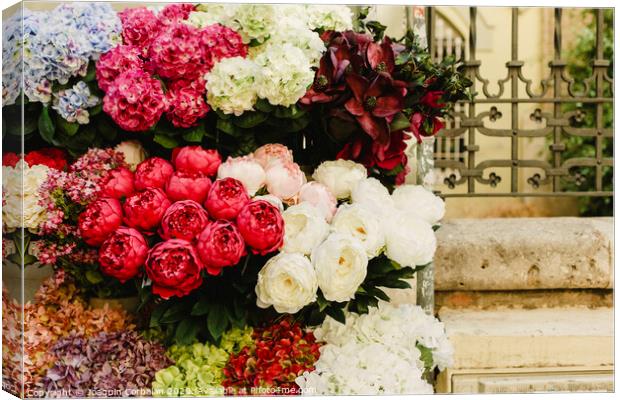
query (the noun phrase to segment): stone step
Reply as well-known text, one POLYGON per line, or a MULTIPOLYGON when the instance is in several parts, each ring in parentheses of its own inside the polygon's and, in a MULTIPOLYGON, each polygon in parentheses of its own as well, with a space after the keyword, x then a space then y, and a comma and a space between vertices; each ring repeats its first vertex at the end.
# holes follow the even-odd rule
POLYGON ((613 218, 593 218, 560 217, 550 218, 455 219, 446 221, 437 232, 438 246, 435 258, 435 288, 439 291, 502 291, 544 289, 609 289, 613 287, 613 218))

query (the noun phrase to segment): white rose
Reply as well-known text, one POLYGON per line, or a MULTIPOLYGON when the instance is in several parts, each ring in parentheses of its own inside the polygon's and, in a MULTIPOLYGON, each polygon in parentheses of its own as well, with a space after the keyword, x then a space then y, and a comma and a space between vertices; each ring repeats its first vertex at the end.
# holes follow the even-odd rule
POLYGON ((358 182, 352 191, 351 198, 353 203, 362 205, 379 216, 387 215, 394 207, 394 202, 387 189, 380 181, 375 178, 368 178, 358 182))
POLYGON ((315 206, 323 215, 327 222, 330 222, 337 209, 337 200, 328 188, 324 185, 314 180, 303 185, 299 192, 298 198, 299 202, 307 202, 315 206))
POLYGON ((319 210, 309 203, 302 203, 289 207, 282 215, 285 225, 284 243, 281 252, 298 253, 309 255, 315 247, 322 243, 329 233, 329 225, 319 210))
POLYGON ((266 179, 266 186, 268 192, 285 201, 293 199, 298 193, 301 188, 306 182, 306 177, 304 173, 300 168, 299 165, 293 162, 286 162, 274 161, 265 169, 266 179))
POLYGON ((350 235, 358 239, 363 244, 366 254, 370 258, 374 258, 380 253, 385 244, 385 237, 379 217, 360 204, 343 204, 338 209, 332 221, 331 225, 332 231, 350 235))
POLYGON ((326 161, 319 165, 314 172, 313 179, 325 185, 338 199, 342 199, 350 197, 352 191, 359 181, 367 177, 367 173, 366 168, 362 165, 349 160, 340 159, 333 161, 326 161))
POLYGON ((218 179, 229 177, 239 180, 243 183, 250 196, 253 196, 260 188, 264 186, 266 178, 264 169, 262 167, 258 162, 251 157, 247 156, 241 157, 229 157, 224 163, 220 164, 217 175, 218 179))
POLYGON ((135 171, 137 165, 146 159, 146 152, 144 148, 139 141, 135 140, 131 140, 127 141, 123 141, 115 147, 115 151, 122 153, 124 155, 124 159, 127 164, 129 164, 131 171, 135 171))
POLYGON ((427 221, 420 219, 414 214, 406 212, 396 212, 384 225, 386 237, 386 256, 390 259, 398 263, 402 266, 407 266, 412 267, 425 265, 432 261, 436 248, 436 237, 431 225, 427 221))
POLYGON ((252 199, 257 200, 264 200, 274 205, 275 206, 282 212, 284 211, 284 206, 282 200, 275 196, 270 194, 256 196, 252 199))
POLYGON ((318 277, 318 282, 325 299, 339 302, 348 301, 354 297, 356 291, 366 277, 368 261, 363 244, 353 236, 339 233, 331 233, 324 242, 313 250, 311 258, 318 277))
POLYGON ((418 185, 403 185, 396 188, 392 194, 395 206, 397 209, 411 213, 428 222, 429 224, 434 225, 442 219, 445 213, 445 203, 441 198, 433 194, 430 190, 418 185))
POLYGON ((296 313, 305 306, 315 301, 318 285, 316 273, 309 260, 301 254, 295 253, 280 253, 269 260, 258 274, 258 281, 255 290, 257 297, 257 306, 263 308, 273 306, 278 313, 296 313))

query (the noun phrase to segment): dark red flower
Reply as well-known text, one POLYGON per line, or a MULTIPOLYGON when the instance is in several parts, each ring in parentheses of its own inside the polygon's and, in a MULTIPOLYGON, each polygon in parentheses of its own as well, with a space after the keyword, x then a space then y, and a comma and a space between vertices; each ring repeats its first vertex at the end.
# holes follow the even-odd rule
POLYGON ((382 73, 392 75, 395 65, 395 57, 390 38, 385 37, 381 43, 371 42, 368 45, 366 52, 367 60, 370 68, 377 73, 382 73))
POLYGON ((438 103, 438 102, 441 98, 445 92, 443 91, 429 91, 420 99, 420 103, 427 106, 427 107, 434 108, 440 108, 444 107, 445 103, 438 103))
POLYGON ((48 167, 53 169, 62 170, 66 167, 67 163, 66 154, 64 150, 55 148, 44 148, 32 151, 27 154, 24 158, 25 162, 30 166, 39 165, 44 165, 48 167))
POLYGON ((410 121, 410 130, 416 138, 419 144, 423 136, 427 137, 436 135, 438 131, 444 128, 445 124, 440 118, 436 117, 429 118, 425 116, 421 113, 416 113, 411 116, 410 121))
POLYGON ((2 166, 6 166, 15 167, 18 162, 19 162, 20 158, 20 156, 13 152, 7 152, 2 155, 2 166))

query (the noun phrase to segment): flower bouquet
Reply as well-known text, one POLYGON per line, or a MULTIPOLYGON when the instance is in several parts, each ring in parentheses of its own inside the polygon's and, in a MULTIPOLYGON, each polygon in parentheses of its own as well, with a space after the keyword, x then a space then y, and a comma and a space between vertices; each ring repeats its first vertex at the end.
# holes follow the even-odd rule
MULTIPOLYGON (((411 32, 399 39, 385 37, 383 25, 357 17, 346 6, 173 4, 158 8, 134 7, 117 11, 103 3, 63 4, 49 11, 24 11, 6 23, 3 47, 3 117, 7 121, 3 162, 3 256, 23 266, 36 262, 54 266, 53 285, 23 306, 35 310, 58 310, 61 316, 78 306, 80 318, 102 318, 92 299, 134 296, 138 306, 125 310, 114 309, 123 322, 94 333, 88 322, 66 326, 33 346, 26 346, 21 357, 36 357, 35 367, 12 379, 12 392, 28 396, 160 396, 266 394, 355 394, 432 392, 432 373, 449 365, 450 348, 441 324, 418 307, 389 305, 389 290, 408 289, 410 279, 432 261, 437 244, 434 232, 445 212, 444 202, 425 187, 404 183, 410 171, 405 153, 408 142, 436 134, 442 127, 441 117, 470 85, 451 62, 435 65, 411 32), (54 294, 71 292, 71 300, 54 294)), ((39 314, 23 324, 31 324, 50 321, 39 314)), ((15 319, 6 329, 29 330, 15 319)), ((4 353, 5 366, 17 355, 4 353)))

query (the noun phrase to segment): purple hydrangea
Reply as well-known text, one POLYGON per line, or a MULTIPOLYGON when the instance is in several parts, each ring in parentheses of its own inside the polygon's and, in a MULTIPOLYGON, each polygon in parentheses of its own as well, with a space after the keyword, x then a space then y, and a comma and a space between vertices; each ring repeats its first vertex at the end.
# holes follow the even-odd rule
POLYGON ((89 121, 89 114, 87 110, 88 108, 96 106, 100 102, 99 98, 91 94, 89 87, 84 81, 80 81, 71 88, 61 90, 55 94, 52 108, 56 110, 60 116, 69 122, 77 122, 80 124, 87 124, 89 121))

